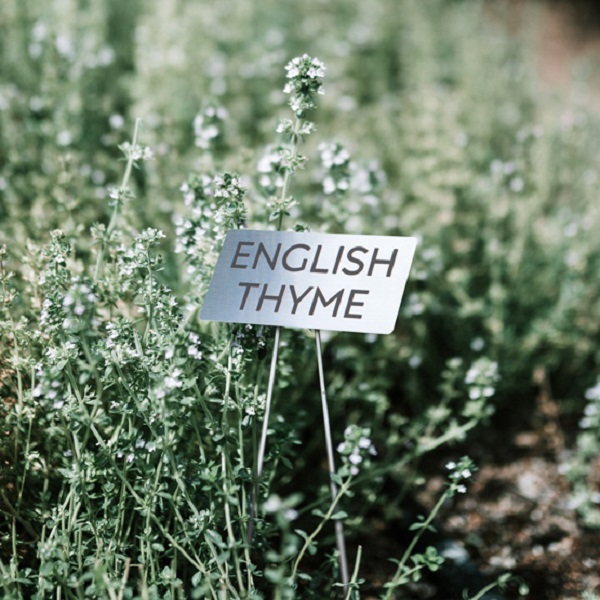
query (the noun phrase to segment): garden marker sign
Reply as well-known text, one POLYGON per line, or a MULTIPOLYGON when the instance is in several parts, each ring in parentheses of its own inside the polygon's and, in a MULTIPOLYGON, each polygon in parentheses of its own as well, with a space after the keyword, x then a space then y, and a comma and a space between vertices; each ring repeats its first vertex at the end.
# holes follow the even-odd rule
POLYGON ((416 246, 416 238, 244 230, 230 230, 226 237, 200 315, 201 319, 322 330, 387 334, 393 331, 416 246))
MULTIPOLYGON (((314 328, 317 348, 317 361, 332 502, 337 503, 338 492, 335 480, 335 463, 322 356, 320 329, 326 330, 386 334, 393 331, 405 285, 416 246, 416 238, 241 230, 230 230, 227 235, 205 298, 199 318, 208 320, 276 326, 261 436, 257 455, 247 540, 251 544, 257 507, 258 486, 262 476, 271 404, 275 381, 281 327, 314 328)), ((344 600, 348 600, 350 592, 348 563, 342 519, 334 522, 344 600)))

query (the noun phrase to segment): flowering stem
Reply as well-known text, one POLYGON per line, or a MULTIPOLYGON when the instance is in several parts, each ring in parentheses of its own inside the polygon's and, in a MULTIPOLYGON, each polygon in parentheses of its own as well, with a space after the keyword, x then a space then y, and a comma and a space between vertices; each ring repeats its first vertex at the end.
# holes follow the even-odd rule
MULTIPOLYGON (((129 152, 126 166, 118 193, 119 198, 116 200, 108 227, 102 240, 101 247, 98 253, 94 273, 94 282, 97 282, 99 278, 107 243, 109 241, 117 221, 120 199, 124 191, 127 189, 135 159, 133 151, 129 152)), ((132 141, 132 148, 135 149, 137 143, 141 119, 137 118, 135 122, 134 131, 132 141)))
POLYGON ((278 213, 277 230, 280 231, 283 224, 283 219, 285 212, 283 208, 286 204, 286 200, 288 196, 291 185, 292 178, 295 172, 294 162, 298 155, 298 151, 300 139, 300 132, 302 125, 302 118, 296 116, 295 119, 293 132, 291 136, 291 153, 289 159, 289 164, 286 168, 281 194, 279 202, 280 205, 278 213))
POLYGON ((402 584, 403 579, 406 575, 405 567, 406 563, 412 554, 416 545, 424 533, 429 527, 447 498, 453 493, 449 487, 442 495, 434 507, 430 512, 428 516, 419 526, 418 531, 404 553, 399 563, 394 576, 388 585, 387 592, 382 600, 391 600, 393 592, 398 586, 402 584))

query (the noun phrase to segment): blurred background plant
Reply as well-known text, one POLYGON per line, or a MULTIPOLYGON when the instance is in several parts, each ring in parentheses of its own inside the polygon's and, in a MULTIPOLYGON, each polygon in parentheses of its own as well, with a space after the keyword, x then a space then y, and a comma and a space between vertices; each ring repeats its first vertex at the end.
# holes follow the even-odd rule
MULTIPOLYGON (((310 332, 285 331, 263 497, 265 519, 258 522, 256 545, 263 557, 252 557, 244 536, 256 438, 264 406, 265 364, 273 335, 269 329, 201 323, 196 316, 224 233, 232 227, 270 228, 274 202, 283 190, 289 129, 284 65, 307 51, 327 65, 326 92, 311 115, 317 130, 299 132, 307 162, 298 167, 284 225, 334 232, 419 236, 419 247, 394 336, 330 335, 325 348, 329 394, 341 469, 353 480, 338 518, 345 518, 353 546, 381 520, 388 529, 411 520, 407 506, 422 478, 425 454, 441 472, 446 461, 492 431, 534 427, 533 372, 542 367, 566 421, 578 421, 599 369, 600 247, 592 241, 600 219, 597 197, 600 126, 587 66, 566 99, 539 87, 530 28, 508 33, 512 3, 408 0, 198 3, 191 0, 166 0, 161 3, 4 0, 0 8, 0 211, 2 258, 0 497, 2 580, 7 597, 82 597, 176 597, 182 587, 197 597, 260 597, 270 588, 284 597, 335 597, 330 529, 317 544, 310 535, 327 513, 327 473, 322 464, 317 375, 310 332), (292 586, 287 578, 304 538, 311 559, 292 586)), ((598 495, 582 473, 574 477, 576 498, 585 478, 587 507, 598 495)), ((583 465, 591 461, 584 431, 573 451, 583 465)), ((521 14, 522 23, 535 23, 536 10, 521 14)))

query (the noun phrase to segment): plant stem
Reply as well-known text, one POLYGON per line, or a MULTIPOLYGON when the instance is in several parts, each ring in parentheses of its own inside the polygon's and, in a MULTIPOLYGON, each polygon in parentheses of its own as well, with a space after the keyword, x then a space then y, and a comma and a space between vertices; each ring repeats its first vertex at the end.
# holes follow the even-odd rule
MULTIPOLYGON (((282 229, 284 213, 283 208, 290 189, 293 176, 295 172, 295 169, 291 163, 285 171, 280 200, 280 209, 278 215, 277 228, 278 232, 282 229)), ((298 152, 300 137, 299 133, 301 129, 302 119, 295 116, 294 131, 291 137, 291 152, 290 163, 294 162, 298 155, 298 152)))
POLYGON ((357 586, 359 569, 362 556, 362 547, 363 546, 359 545, 357 551, 354 569, 349 583, 348 589, 352 595, 352 590, 357 586))
POLYGON ((301 561, 304 555, 314 540, 318 535, 326 523, 330 520, 336 509, 340 499, 343 497, 350 487, 351 478, 347 478, 344 482, 339 490, 335 499, 332 503, 327 512, 322 518, 320 522, 310 536, 307 537, 300 551, 297 556, 293 566, 290 578, 291 580, 295 579, 299 564, 301 561))
POLYGON ((395 574, 388 586, 387 592, 382 600, 391 600, 394 589, 400 585, 402 585, 401 581, 405 575, 404 571, 406 563, 412 554, 416 545, 433 520, 448 497, 450 492, 447 489, 442 495, 423 523, 420 526, 418 531, 413 538, 403 555, 399 563, 395 574))
MULTIPOLYGON (((102 240, 101 247, 97 256, 93 280, 95 284, 99 279, 107 243, 110 239, 112 233, 116 226, 118 215, 120 198, 118 198, 115 203, 109 224, 102 240)), ((133 152, 130 152, 128 158, 126 166, 118 192, 119 196, 127 189, 132 170, 134 163, 134 157, 133 152)), ((132 139, 132 148, 136 148, 141 123, 141 119, 137 118, 135 122, 133 138, 132 139)))

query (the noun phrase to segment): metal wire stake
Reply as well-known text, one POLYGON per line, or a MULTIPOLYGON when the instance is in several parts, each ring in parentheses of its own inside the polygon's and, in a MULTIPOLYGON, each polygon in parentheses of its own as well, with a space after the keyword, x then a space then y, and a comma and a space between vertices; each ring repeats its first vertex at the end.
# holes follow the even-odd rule
POLYGON ((257 459, 257 465, 254 484, 252 492, 250 520, 248 526, 247 541, 250 546, 252 540, 254 528, 254 520, 257 514, 257 509, 258 489, 262 476, 263 469, 267 435, 271 408, 271 404, 277 367, 278 353, 280 338, 280 326, 275 327, 275 334, 274 345, 272 353, 267 392, 265 410, 257 459))
MULTIPOLYGON (((335 465, 333 447, 328 406, 326 394, 322 356, 320 330, 315 330, 320 388, 321 394, 324 428, 329 467, 331 496, 333 501, 337 499, 338 490, 333 477, 335 473, 335 465)), ((335 530, 338 553, 338 559, 341 577, 344 588, 344 598, 347 598, 349 590, 349 575, 343 523, 341 520, 335 520, 335 530)))
POLYGON ((265 411, 257 461, 257 468, 256 477, 258 483, 262 476, 266 444, 268 425, 270 415, 271 405, 277 365, 280 336, 280 328, 278 325, 275 330, 275 338, 271 361, 266 401, 265 411))

